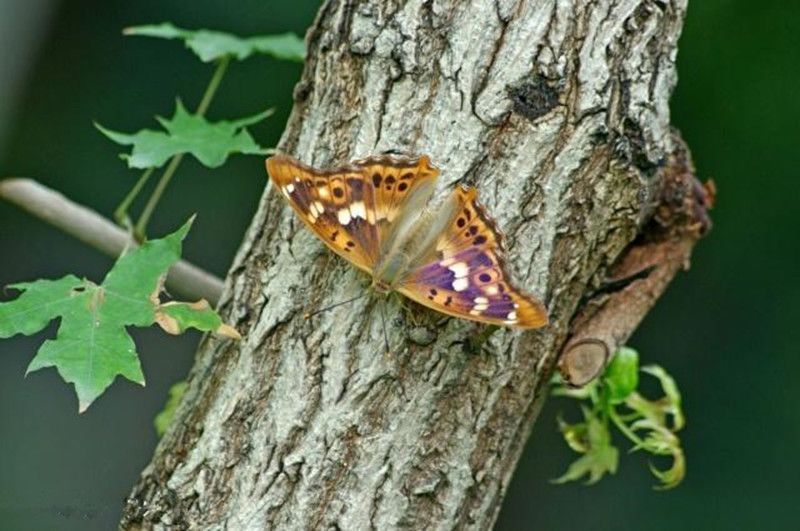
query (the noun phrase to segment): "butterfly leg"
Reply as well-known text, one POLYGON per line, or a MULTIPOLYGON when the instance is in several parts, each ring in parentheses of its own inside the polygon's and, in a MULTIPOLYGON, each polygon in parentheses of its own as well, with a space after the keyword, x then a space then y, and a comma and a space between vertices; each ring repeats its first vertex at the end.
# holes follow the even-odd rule
POLYGON ((304 314, 304 318, 307 320, 316 315, 327 311, 343 305, 351 303, 365 296, 370 292, 364 291, 363 293, 357 296, 347 300, 338 302, 328 306, 321 309, 316 310, 312 312, 308 312, 304 314))
POLYGON ((383 300, 379 301, 382 324, 384 339, 385 348, 385 352, 388 356, 391 354, 388 337, 388 334, 386 324, 386 310, 385 308, 388 301, 388 297, 385 297, 383 300))

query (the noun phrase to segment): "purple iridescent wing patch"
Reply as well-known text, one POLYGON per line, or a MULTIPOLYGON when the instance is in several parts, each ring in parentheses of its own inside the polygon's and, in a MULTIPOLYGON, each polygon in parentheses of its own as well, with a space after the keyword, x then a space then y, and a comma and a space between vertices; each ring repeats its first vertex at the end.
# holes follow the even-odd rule
POLYGON ((546 310, 538 300, 515 287, 510 281, 502 260, 502 237, 495 225, 475 198, 475 190, 460 188, 455 191, 460 207, 451 225, 441 236, 436 246, 436 255, 430 262, 415 266, 405 275, 398 291, 421 304, 450 315, 493 324, 531 328, 543 326, 547 321, 546 310))

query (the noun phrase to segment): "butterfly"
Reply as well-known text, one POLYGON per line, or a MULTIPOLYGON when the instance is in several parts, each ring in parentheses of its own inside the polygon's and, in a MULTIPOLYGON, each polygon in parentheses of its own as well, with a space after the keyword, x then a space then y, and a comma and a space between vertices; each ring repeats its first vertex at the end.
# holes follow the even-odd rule
POLYGON ((504 265, 502 237, 494 221, 478 201, 476 189, 459 186, 436 209, 428 208, 439 172, 426 155, 415 158, 391 155, 370 156, 330 170, 318 170, 285 155, 277 155, 266 159, 267 171, 275 186, 284 196, 300 218, 330 249, 372 277, 372 288, 381 293, 397 291, 410 299, 444 314, 480 322, 522 328, 538 328, 548 323, 547 313, 542 303, 513 285, 504 265))

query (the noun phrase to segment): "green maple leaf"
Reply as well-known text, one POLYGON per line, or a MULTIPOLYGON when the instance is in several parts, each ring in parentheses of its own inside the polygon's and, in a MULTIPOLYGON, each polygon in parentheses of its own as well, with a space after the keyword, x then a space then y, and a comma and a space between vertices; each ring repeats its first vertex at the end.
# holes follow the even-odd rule
POLYGON ((122 155, 130 168, 144 169, 161 167, 174 155, 187 153, 192 155, 206 167, 215 168, 224 164, 229 155, 237 153, 263 155, 269 152, 257 144, 245 127, 258 123, 272 114, 273 110, 269 109, 261 113, 235 121, 210 122, 200 115, 189 113, 178 99, 174 116, 170 119, 155 117, 166 131, 157 131, 144 129, 132 134, 127 134, 113 131, 95 123, 96 127, 107 137, 119 145, 133 145, 131 153, 122 155))
POLYGON ((0 304, 0 339, 19 334, 29 335, 40 331, 56 318, 61 318, 56 338, 45 341, 28 367, 26 374, 47 367, 55 367, 65 381, 74 385, 82 413, 119 375, 143 386, 145 381, 133 340, 126 330, 127 326, 147 327, 156 322, 164 327, 162 320, 174 324, 172 332, 183 331, 189 326, 234 337, 238 336, 234 330, 209 316, 210 309, 205 301, 183 306, 177 316, 163 316, 165 307, 178 306, 174 303, 162 304, 158 298, 162 280, 168 270, 180 257, 182 242, 191 225, 191 220, 175 232, 162 239, 148 241, 140 247, 132 249, 118 259, 101 284, 69 275, 57 280, 41 280, 9 286, 22 292, 15 300, 0 304))
POLYGON ((293 33, 247 37, 240 37, 229 33, 202 29, 198 30, 190 30, 179 28, 170 23, 153 24, 127 28, 122 32, 126 35, 144 36, 168 39, 179 39, 204 62, 210 62, 225 57, 233 57, 239 60, 243 60, 254 54, 262 54, 271 56, 278 59, 301 62, 305 59, 305 46, 301 38, 293 33))

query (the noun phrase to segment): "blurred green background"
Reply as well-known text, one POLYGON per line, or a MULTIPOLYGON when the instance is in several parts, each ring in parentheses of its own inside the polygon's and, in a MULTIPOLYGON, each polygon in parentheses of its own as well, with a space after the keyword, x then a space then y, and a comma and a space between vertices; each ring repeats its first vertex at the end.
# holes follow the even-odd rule
MULTIPOLYGON (((682 435, 688 458, 688 475, 683 485, 670 492, 655 492, 643 455, 622 456, 619 473, 592 487, 550 485, 574 457, 560 439, 554 419, 560 410, 575 417, 575 405, 563 400, 549 400, 519 466, 498 523, 498 529, 539 529, 548 530, 797 529, 800 434, 799 323, 800 189, 797 184, 800 60, 800 2, 729 0, 693 0, 678 54, 680 82, 672 102, 673 118, 692 148, 701 178, 714 177, 720 189, 714 231, 696 250, 691 271, 680 276, 632 340, 644 363, 662 363, 677 379, 683 392, 688 425, 682 435)), ((168 20, 189 28, 209 27, 247 35, 292 30, 302 34, 313 18, 319 1, 272 2, 244 0, 235 3, 167 0, 58 2, 54 0, 1 0, 0 5, 0 176, 32 176, 78 201, 109 215, 136 177, 117 159, 118 148, 92 129, 92 119, 124 132, 152 126, 151 115, 171 113, 176 95, 195 105, 211 72, 178 44, 119 35, 124 26, 168 20)), ((114 529, 122 502, 157 443, 151 422, 165 401, 168 387, 187 373, 199 336, 169 338, 148 329, 135 333, 148 383, 145 389, 119 380, 81 417, 72 390, 50 369, 22 377, 41 336, 0 341, 0 529, 114 529)), ((157 214, 150 232, 163 235, 195 211, 200 214, 186 245, 186 257, 223 277, 265 185, 262 160, 238 156, 213 173, 187 159, 157 214)), ((0 284, 74 272, 99 280, 111 261, 5 203, 0 203, 0 284)), ((260 58, 233 65, 208 116, 235 119, 275 105, 277 115, 251 130, 262 145, 275 145, 290 109, 292 88, 301 66, 260 58)))

